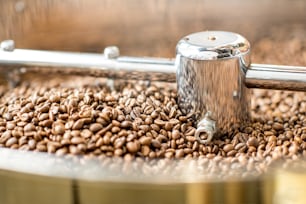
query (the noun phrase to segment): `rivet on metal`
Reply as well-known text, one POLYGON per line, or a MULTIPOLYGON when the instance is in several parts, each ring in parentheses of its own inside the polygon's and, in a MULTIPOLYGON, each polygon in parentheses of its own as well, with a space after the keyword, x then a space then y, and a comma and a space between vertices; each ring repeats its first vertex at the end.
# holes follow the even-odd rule
POLYGON ((13 40, 4 40, 6 41, 2 41, 0 44, 0 49, 4 51, 14 51, 15 47, 15 44, 13 40))
POLYGON ((106 47, 104 50, 104 56, 108 59, 115 59, 119 57, 120 55, 120 51, 118 47, 114 46, 108 46, 110 47, 106 47))

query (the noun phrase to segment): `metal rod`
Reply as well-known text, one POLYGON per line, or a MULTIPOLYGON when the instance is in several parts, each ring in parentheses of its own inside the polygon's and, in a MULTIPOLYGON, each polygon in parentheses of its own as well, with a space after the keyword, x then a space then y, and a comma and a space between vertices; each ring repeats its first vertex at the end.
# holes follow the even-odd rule
POLYGON ((247 70, 246 74, 245 83, 248 88, 253 88, 276 89, 285 90, 300 91, 306 91, 306 67, 298 66, 286 66, 278 65, 256 64, 251 64, 250 68, 247 70))
MULTIPOLYGON (((90 53, 64 52, 54 51, 45 51, 21 49, 15 49, 11 51, 0 50, 0 64, 8 66, 26 68, 25 71, 49 73, 57 73, 81 75, 87 75, 99 77, 118 78, 126 79, 145 80, 172 82, 176 82, 176 72, 175 61, 172 59, 160 58, 128 57, 120 56, 116 58, 107 58, 104 54, 90 53)), ((298 66, 289 66, 260 64, 252 64, 246 72, 245 83, 248 88, 256 88, 275 89, 299 91, 306 91, 306 67, 298 66)), ((4 67, 5 71, 9 71, 9 67, 4 67)))
MULTIPOLYGON (((17 67, 22 67, 26 68, 25 71, 33 71, 50 73, 60 73, 96 76, 97 77, 120 78, 126 79, 149 80, 154 80, 170 82, 176 82, 174 60, 162 58, 148 58, 126 57, 118 57, 109 59, 103 54, 86 53, 68 52, 46 51, 19 49, 15 49, 11 51, 0 50, 0 64, 3 65, 17 67)), ((7 71, 8 67, 3 68, 7 71)))

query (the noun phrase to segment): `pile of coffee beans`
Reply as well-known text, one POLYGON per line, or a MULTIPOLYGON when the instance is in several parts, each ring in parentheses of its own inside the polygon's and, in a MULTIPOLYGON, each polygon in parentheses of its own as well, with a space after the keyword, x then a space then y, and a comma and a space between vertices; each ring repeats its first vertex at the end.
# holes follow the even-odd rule
MULTIPOLYGON (((75 78, 63 85, 63 81, 57 85, 53 83, 51 87, 47 85, 42 86, 39 82, 23 83, 16 88, 6 93, 1 99, 0 112, 1 116, 0 123, 1 136, 0 141, 0 146, 16 149, 38 151, 52 153, 57 155, 70 154, 78 155, 82 154, 133 157, 148 157, 152 158, 171 157, 181 158, 185 156, 196 157, 200 155, 199 148, 204 148, 196 142, 193 136, 195 131, 191 115, 182 115, 176 103, 176 95, 175 88, 163 88, 153 85, 148 86, 142 83, 130 82, 121 83, 122 88, 118 91, 112 91, 97 79, 97 85, 84 84, 80 85, 74 84, 74 88, 68 87, 80 79, 75 78)), ((92 81, 91 77, 86 80, 92 81)))
MULTIPOLYGON (((292 161, 306 156, 306 94, 302 92, 297 92, 254 90, 252 102, 252 120, 249 124, 212 141, 208 145, 201 144, 195 139, 194 134, 196 129, 192 114, 184 115, 178 108, 175 84, 128 81, 115 81, 115 86, 109 86, 108 80, 86 77, 44 76, 31 74, 31 80, 24 80, 16 87, 3 92, 0 101, 0 147, 30 151, 45 152, 59 156, 68 155, 82 155, 87 158, 97 158, 120 157, 127 161, 138 159, 158 158, 177 159, 199 158, 203 162, 223 160, 227 163, 243 165, 248 171, 255 169, 260 173, 264 172, 271 163, 281 160, 292 161)), ((273 58, 278 64, 285 63, 299 64, 293 60, 299 58, 287 53, 286 58, 277 58, 278 53, 273 58)), ((259 53, 263 52, 269 43, 269 39, 264 39, 255 50, 259 53)), ((302 53, 306 54, 306 46, 300 47, 302 53)), ((276 63, 272 59, 269 63, 276 63)), ((294 45, 300 45, 294 41, 294 45)))

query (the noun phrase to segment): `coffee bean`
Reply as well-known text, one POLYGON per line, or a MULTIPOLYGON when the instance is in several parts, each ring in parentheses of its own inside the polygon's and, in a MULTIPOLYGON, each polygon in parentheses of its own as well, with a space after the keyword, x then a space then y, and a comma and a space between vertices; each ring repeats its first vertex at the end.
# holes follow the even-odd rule
POLYGON ((52 144, 48 144, 47 147, 47 152, 50 153, 55 153, 57 148, 56 146, 52 144))
POLYGON ((243 143, 238 143, 234 148, 235 150, 239 150, 247 145, 243 143))
POLYGON ((172 158, 174 156, 173 152, 166 152, 165 154, 165 158, 172 158))
POLYGON ((121 123, 121 127, 124 128, 131 128, 133 124, 132 123, 131 121, 124 121, 121 123))
POLYGON ((153 138, 144 136, 140 138, 139 141, 142 145, 150 145, 152 140, 152 139, 153 138))
POLYGON ((266 136, 271 136, 275 134, 271 131, 265 131, 264 134, 266 136))
POLYGON ((252 137, 250 138, 249 139, 247 142, 247 145, 255 147, 258 147, 259 143, 257 139, 254 137, 252 137))
POLYGON ((180 137, 180 132, 177 130, 173 130, 172 133, 172 138, 175 139, 179 139, 180 137))
POLYGON ((12 145, 17 143, 17 139, 14 137, 12 137, 8 139, 5 144, 6 147, 11 147, 12 145))
POLYGON ((49 99, 50 101, 51 102, 56 103, 60 102, 60 96, 56 94, 52 95, 51 95, 49 99))
POLYGON ((31 123, 29 123, 24 126, 24 131, 27 132, 33 131, 36 130, 35 126, 31 123))
POLYGON ((6 128, 9 130, 13 130, 16 126, 14 122, 9 122, 6 124, 6 128))
POLYGON ((165 125, 166 122, 162 120, 158 119, 157 119, 155 120, 154 121, 154 122, 156 125, 161 126, 165 125))
POLYGON ((272 126, 273 129, 279 131, 284 129, 282 128, 284 128, 282 124, 278 123, 274 123, 272 126))
POLYGON ((53 123, 53 121, 49 120, 45 120, 43 121, 42 121, 38 124, 41 126, 47 127, 51 127, 53 123))
POLYGON ((227 156, 231 157, 236 155, 237 151, 236 150, 232 150, 228 152, 227 151, 227 156))
POLYGON ((122 156, 123 152, 123 150, 121 149, 115 149, 114 154, 116 156, 122 156))
POLYGON ((41 152, 46 152, 47 150, 47 149, 46 145, 42 144, 37 144, 36 147, 37 150, 41 152))
POLYGON ((47 120, 49 118, 49 114, 45 113, 43 113, 39 115, 38 120, 41 121, 47 120))
POLYGON ((235 147, 231 144, 228 144, 224 146, 223 149, 226 153, 227 153, 233 150, 234 148, 235 147))
POLYGON ((142 146, 141 148, 141 152, 143 156, 148 156, 150 152, 150 147, 145 145, 146 146, 142 146))
POLYGON ((20 137, 18 141, 18 145, 21 146, 28 143, 27 137, 25 136, 21 136, 23 137, 20 137))
POLYGON ((55 123, 54 122, 53 133, 57 135, 61 135, 65 133, 65 127, 63 123, 59 122, 55 123))
POLYGON ((194 136, 186 136, 187 141, 191 142, 195 142, 196 140, 194 136))
POLYGON ((180 158, 184 157, 184 153, 185 154, 183 149, 178 149, 177 151, 176 149, 175 156, 176 158, 180 158))
POLYGON ((166 122, 165 125, 165 130, 169 131, 173 128, 173 124, 169 122, 166 122))
POLYGON ((32 139, 28 141, 28 145, 30 149, 35 149, 36 145, 36 141, 33 139, 32 139))
POLYGON ((195 132, 196 129, 193 127, 189 126, 186 131, 185 134, 187 136, 194 136, 195 132))
POLYGON ((6 113, 5 115, 4 113, 4 118, 8 121, 14 120, 13 119, 13 115, 10 113, 6 113))
POLYGON ((154 139, 151 141, 152 146, 155 148, 160 148, 161 146, 161 144, 158 140, 154 139))
POLYGON ((74 144, 79 144, 85 142, 85 140, 81 137, 74 137, 71 139, 71 143, 74 144))
POLYGON ((83 119, 79 119, 73 124, 72 129, 74 130, 78 130, 82 128, 84 124, 84 120, 83 119))
POLYGON ((136 143, 138 142, 128 142, 126 146, 128 151, 131 153, 135 153, 139 150, 140 146, 140 145, 136 143))
POLYGON ((166 136, 159 134, 157 138, 156 139, 161 143, 169 141, 168 140, 168 138, 166 136))
POLYGON ((38 112, 43 113, 47 113, 49 110, 49 104, 44 104, 42 107, 38 108, 38 112))
POLYGON ((121 148, 122 148, 126 141, 126 138, 122 137, 124 138, 118 138, 114 143, 114 147, 118 149, 121 148))
POLYGON ((90 138, 93 134, 90 130, 86 129, 82 130, 80 134, 82 136, 80 137, 86 138, 90 138))

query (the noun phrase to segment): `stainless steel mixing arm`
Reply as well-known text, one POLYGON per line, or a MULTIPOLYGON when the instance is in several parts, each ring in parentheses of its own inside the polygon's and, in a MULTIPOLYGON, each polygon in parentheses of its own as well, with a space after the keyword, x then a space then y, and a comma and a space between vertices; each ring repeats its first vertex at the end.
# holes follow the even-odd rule
POLYGON ((157 80, 161 81, 174 82, 176 81, 174 64, 173 60, 161 58, 148 58, 126 57, 119 56, 119 49, 116 47, 106 47, 103 54, 68 52, 46 51, 19 49, 13 49, 13 41, 3 41, 0 51, 0 65, 4 65, 14 67, 21 67, 26 68, 26 71, 31 71, 53 73, 62 73, 80 75, 87 75, 99 77, 118 78, 123 78, 139 80, 157 80))
POLYGON ((298 66, 284 66, 278 65, 256 64, 251 64, 251 65, 247 72, 246 71, 246 76, 245 83, 248 88, 255 88, 276 89, 285 90, 302 91, 306 91, 306 67, 298 66))

